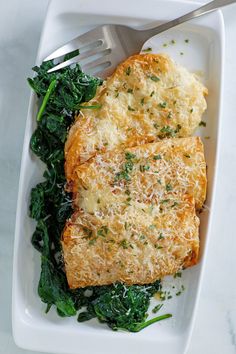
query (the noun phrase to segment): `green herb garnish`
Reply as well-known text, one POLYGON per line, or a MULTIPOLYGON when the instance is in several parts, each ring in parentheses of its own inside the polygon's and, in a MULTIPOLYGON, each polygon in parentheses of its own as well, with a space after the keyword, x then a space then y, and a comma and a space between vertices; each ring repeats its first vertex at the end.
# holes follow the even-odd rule
POLYGON ((142 52, 151 52, 152 50, 152 48, 150 47, 147 48, 142 50, 142 52))
POLYGON ((162 232, 160 232, 158 239, 159 240, 163 239, 164 237, 162 232))
POLYGON ((166 186, 166 191, 168 192, 172 190, 173 190, 173 188, 171 184, 169 182, 166 186))
POLYGON ((140 165, 140 171, 142 172, 150 170, 150 166, 148 165, 140 165))
POLYGON ((102 226, 99 230, 98 228, 97 235, 98 236, 106 237, 108 235, 109 231, 108 227, 106 226, 102 226))
POLYGON ((199 127, 200 126, 206 127, 206 122, 202 121, 199 123, 199 127))
POLYGON ((161 79, 157 76, 153 75, 148 75, 148 79, 149 77, 152 81, 157 82, 161 81, 159 80, 161 79))
POLYGON ((131 72, 131 67, 129 67, 131 66, 127 67, 125 71, 126 75, 128 75, 129 76, 131 72))
POLYGON ((159 103, 159 107, 164 108, 166 108, 167 103, 165 102, 161 102, 163 103, 159 103))
POLYGON ((131 160, 133 159, 137 156, 136 155, 129 152, 126 152, 125 155, 126 162, 123 166, 122 170, 115 175, 115 181, 121 180, 123 179, 127 181, 129 181, 131 180, 130 176, 130 172, 133 170, 134 162, 131 160))
POLYGON ((159 304, 155 306, 152 310, 153 313, 157 313, 163 306, 163 304, 159 304))
POLYGON ((153 96, 155 92, 153 90, 150 95, 151 98, 153 96))
POLYGON ((135 111, 135 109, 133 109, 129 104, 128 106, 128 110, 131 111, 135 111))

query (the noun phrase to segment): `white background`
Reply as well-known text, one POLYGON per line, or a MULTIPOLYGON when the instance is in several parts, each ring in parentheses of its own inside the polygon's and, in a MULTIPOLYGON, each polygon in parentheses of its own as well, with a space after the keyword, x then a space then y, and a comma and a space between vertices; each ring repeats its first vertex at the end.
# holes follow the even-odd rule
MULTIPOLYGON (((48 0, 35 1, 31 0, 0 0, 0 354, 30 354, 31 352, 17 348, 13 341, 11 327, 11 287, 14 229, 19 173, 24 131, 30 90, 25 79, 32 74, 30 69, 34 64, 41 30, 46 11, 48 0)), ((213 226, 196 320, 188 354, 236 354, 236 4, 223 9, 226 31, 226 41, 225 80, 221 138, 222 138, 219 166, 219 177, 215 207, 217 223, 213 226)))

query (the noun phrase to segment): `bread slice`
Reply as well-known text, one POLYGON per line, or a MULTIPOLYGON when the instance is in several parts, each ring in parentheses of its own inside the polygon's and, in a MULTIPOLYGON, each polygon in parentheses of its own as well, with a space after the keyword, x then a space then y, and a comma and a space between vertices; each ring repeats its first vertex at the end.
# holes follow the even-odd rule
POLYGON ((62 242, 66 272, 69 287, 73 289, 81 287, 110 284, 116 282, 123 282, 128 285, 135 284, 144 284, 151 283, 165 275, 174 274, 179 270, 196 264, 198 259, 199 245, 199 239, 198 232, 199 220, 195 213, 195 205, 193 197, 187 195, 177 199, 178 205, 172 201, 164 204, 152 205, 148 203, 136 203, 123 211, 123 215, 118 213, 112 217, 108 215, 101 217, 77 211, 67 223, 63 235, 62 242))
POLYGON ((198 126, 202 115, 206 108, 205 96, 208 90, 197 80, 195 76, 176 63, 166 55, 160 54, 139 54, 131 57, 118 66, 113 75, 105 81, 97 91, 96 97, 85 105, 95 109, 81 109, 76 121, 70 129, 65 147, 65 171, 69 189, 73 185, 75 168, 94 156, 119 147, 130 147, 155 141, 165 138, 190 136, 198 126))
POLYGON ((122 150, 118 150, 110 151, 102 155, 98 155, 94 158, 75 169, 74 198, 74 204, 75 208, 81 208, 86 212, 93 214, 97 212, 108 213, 121 207, 126 203, 127 198, 133 202, 136 200, 142 203, 157 203, 171 195, 174 197, 179 195, 188 194, 194 197, 197 209, 201 208, 206 196, 206 166, 203 146, 200 137, 188 137, 190 138, 172 139, 168 139, 155 143, 146 144, 122 150))
POLYGON ((199 221, 195 211, 196 207, 201 208, 206 196, 206 166, 204 158, 203 146, 199 137, 177 139, 167 139, 160 142, 148 144, 122 150, 114 150, 93 158, 76 169, 76 178, 74 186, 74 203, 77 210, 66 225, 62 237, 62 246, 68 283, 71 288, 83 287, 91 285, 99 285, 110 284, 116 281, 121 281, 127 284, 142 284, 152 282, 161 277, 168 274, 173 274, 179 269, 196 264, 198 258, 199 242, 198 231, 199 221))

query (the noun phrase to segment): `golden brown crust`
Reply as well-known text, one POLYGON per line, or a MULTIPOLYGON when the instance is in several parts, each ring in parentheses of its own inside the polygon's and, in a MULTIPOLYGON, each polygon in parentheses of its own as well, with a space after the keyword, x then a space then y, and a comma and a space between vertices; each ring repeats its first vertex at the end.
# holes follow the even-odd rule
POLYGON ((207 89, 191 74, 185 69, 174 63, 168 56, 159 54, 140 54, 131 57, 117 67, 113 75, 98 89, 95 97, 87 105, 102 104, 102 108, 93 110, 82 109, 75 123, 70 130, 65 147, 65 170, 69 187, 74 178, 74 168, 89 159, 93 156, 115 148, 125 146, 130 147, 150 142, 156 141, 160 138, 173 136, 180 137, 190 136, 199 124, 202 114, 206 108, 206 102, 204 97, 207 93, 207 89))

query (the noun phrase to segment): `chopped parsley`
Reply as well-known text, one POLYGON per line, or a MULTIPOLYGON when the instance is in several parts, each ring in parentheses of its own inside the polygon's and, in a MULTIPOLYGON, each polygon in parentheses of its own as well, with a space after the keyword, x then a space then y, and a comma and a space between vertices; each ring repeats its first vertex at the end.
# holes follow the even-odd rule
POLYGON ((102 226, 99 230, 98 228, 97 235, 98 236, 102 236, 103 237, 107 236, 107 235, 109 231, 108 227, 106 226, 102 226))
POLYGON ((142 50, 142 52, 151 52, 152 50, 152 48, 151 47, 147 47, 147 48, 142 50))
POLYGON ((184 154, 184 157, 189 158, 190 158, 192 157, 188 154, 184 154))
POLYGON ((174 278, 178 278, 177 277, 181 278, 182 276, 182 275, 181 271, 179 271, 174 274, 174 278))
POLYGON ((171 184, 169 182, 166 186, 166 190, 167 192, 173 190, 173 188, 171 184))
POLYGON ((148 75, 148 79, 149 77, 152 81, 157 82, 161 81, 160 80, 160 78, 158 76, 154 75, 148 75))
POLYGON ((126 162, 125 163, 123 166, 123 170, 119 172, 115 175, 115 181, 122 180, 130 181, 131 179, 129 174, 133 169, 134 164, 132 160, 133 159, 137 156, 136 155, 129 152, 126 152, 125 155, 126 162))
POLYGON ((154 160, 158 160, 162 159, 161 155, 159 153, 158 155, 154 155, 153 158, 154 160))
POLYGON ((124 226, 126 231, 127 231, 130 225, 125 221, 125 222, 124 226))
POLYGON ((160 232, 158 239, 159 240, 163 239, 164 237, 162 232, 160 232))
POLYGON ((135 111, 135 109, 133 109, 129 104, 128 106, 128 110, 131 111, 135 111))
POLYGON ((199 126, 207 127, 206 126, 206 122, 202 121, 200 121, 199 126))
POLYGON ((153 125, 155 129, 158 129, 159 127, 160 126, 156 123, 153 124, 153 125))
POLYGON ((151 98, 153 96, 155 92, 153 90, 150 95, 151 98))
POLYGON ((126 152, 125 155, 126 160, 130 160, 136 157, 136 155, 130 152, 126 152))
POLYGON ((144 98, 142 98, 140 102, 142 106, 143 104, 144 106, 144 98))
POLYGON ((165 200, 161 200, 160 203, 163 204, 167 203, 171 200, 169 199, 163 199, 165 200))
POLYGON ((169 125, 164 126, 160 131, 161 134, 162 132, 163 137, 174 137, 180 130, 182 128, 181 125, 178 124, 176 128, 176 129, 171 128, 169 125))
POLYGON ((167 125, 168 126, 161 127, 163 128, 159 131, 165 136, 168 137, 172 137, 176 134, 175 133, 174 129, 167 125))
POLYGON ((176 42, 173 38, 170 42, 172 44, 176 44, 176 42))
POLYGON ((131 72, 131 67, 129 67, 131 66, 127 67, 125 71, 126 75, 128 75, 129 76, 131 72))
POLYGON ((170 291, 160 291, 156 294, 158 294, 161 301, 165 301, 167 299, 171 299, 172 297, 170 293, 170 291))
POLYGON ((146 238, 146 236, 142 234, 139 236, 140 241, 141 240, 145 240, 146 238))
POLYGON ((140 170, 141 172, 148 171, 150 168, 150 166, 148 165, 140 165, 140 170))
POLYGON ((161 102, 163 103, 159 103, 159 107, 164 108, 166 108, 167 103, 165 102, 161 102))
POLYGON ((156 313, 162 308, 163 304, 159 304, 155 306, 152 310, 153 313, 156 313))
POLYGON ((189 39, 185 39, 185 43, 189 43, 189 39))
POLYGON ((129 88, 128 87, 127 93, 133 94, 133 89, 129 88))
POLYGON ((130 243, 130 242, 126 240, 128 239, 123 239, 120 243, 119 245, 122 247, 124 248, 122 249, 128 249, 129 247, 133 248, 133 247, 130 243))

